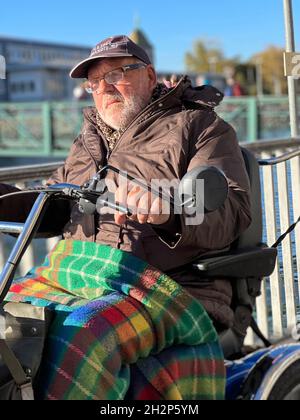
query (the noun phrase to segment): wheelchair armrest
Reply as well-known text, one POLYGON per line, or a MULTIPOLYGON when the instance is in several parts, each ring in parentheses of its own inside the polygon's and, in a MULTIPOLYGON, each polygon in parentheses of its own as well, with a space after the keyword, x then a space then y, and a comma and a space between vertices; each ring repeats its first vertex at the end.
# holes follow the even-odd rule
POLYGON ((275 267, 277 255, 277 250, 266 246, 262 246, 260 247, 250 248, 238 250, 218 256, 199 260, 198 262, 193 263, 193 267, 201 272, 201 275, 208 277, 214 277, 243 278, 256 277, 254 278, 266 277, 272 274, 275 267))

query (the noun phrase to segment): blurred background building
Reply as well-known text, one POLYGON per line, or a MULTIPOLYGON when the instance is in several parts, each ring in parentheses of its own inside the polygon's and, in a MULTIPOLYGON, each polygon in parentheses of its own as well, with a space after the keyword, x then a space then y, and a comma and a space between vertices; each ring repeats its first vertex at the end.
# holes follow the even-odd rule
MULTIPOLYGON (((9 159, 13 159, 15 163, 20 163, 20 159, 32 159, 65 157, 73 140, 80 131, 82 123, 82 108, 92 105, 92 97, 82 88, 82 80, 74 80, 69 77, 69 72, 74 65, 88 56, 93 45, 87 46, 68 45, 63 43, 41 42, 4 36, 0 36, 0 57, 4 58, 6 66, 6 79, 2 80, 0 74, 0 165, 9 164, 9 159)), ((269 47, 264 51, 259 52, 244 63, 239 57, 227 57, 221 46, 214 42, 204 39, 197 39, 184 56, 185 70, 181 73, 177 72, 170 61, 170 68, 158 72, 158 80, 174 87, 183 74, 187 74, 194 86, 212 85, 224 93, 226 98, 218 108, 216 112, 236 129, 240 141, 253 142, 258 139, 269 139, 286 138, 289 134, 289 104, 287 95, 287 82, 283 69, 283 47, 269 47)), ((137 24, 129 36, 135 42, 145 49, 157 69, 155 47, 146 33, 137 24)))
POLYGON ((0 55, 4 56, 6 60, 6 79, 0 81, 0 101, 16 102, 54 100, 63 100, 72 99, 76 81, 69 78, 69 72, 73 65, 85 58, 91 52, 89 47, 65 45, 2 37, 0 37, 0 55))

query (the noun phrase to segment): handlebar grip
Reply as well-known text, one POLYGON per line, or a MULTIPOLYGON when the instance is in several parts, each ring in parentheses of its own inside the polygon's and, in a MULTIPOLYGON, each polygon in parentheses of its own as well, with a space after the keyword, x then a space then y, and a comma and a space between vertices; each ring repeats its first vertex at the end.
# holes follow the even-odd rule
POLYGON ((100 196, 97 201, 97 206, 105 206, 110 208, 120 213, 126 214, 126 215, 130 217, 133 214, 130 209, 126 207, 118 202, 116 202, 114 198, 115 198, 113 193, 107 193, 109 194, 105 197, 102 197, 100 196))

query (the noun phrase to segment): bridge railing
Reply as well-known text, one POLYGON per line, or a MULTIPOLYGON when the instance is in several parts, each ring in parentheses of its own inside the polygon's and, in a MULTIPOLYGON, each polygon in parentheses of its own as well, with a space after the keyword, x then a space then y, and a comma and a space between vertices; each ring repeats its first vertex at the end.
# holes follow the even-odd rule
MULTIPOLYGON (((242 144, 253 151, 259 160, 261 168, 261 177, 264 231, 264 241, 270 246, 274 244, 279 236, 300 216, 300 139, 289 139, 278 141, 257 142, 252 144, 242 144)), ((263 281, 262 295, 257 301, 257 307, 256 311, 258 323, 264 333, 270 338, 278 338, 288 334, 300 320, 300 226, 298 226, 293 234, 286 238, 279 250, 279 256, 275 270, 272 276, 263 281)), ((13 183, 22 188, 26 187, 27 183, 41 182, 49 177, 52 173, 62 162, 52 164, 0 169, 0 182, 13 183)), ((48 240, 35 240, 33 244, 28 250, 22 261, 20 272, 21 276, 35 265, 41 262, 45 254, 51 250, 58 238, 48 240)), ((8 247, 14 239, 3 235, 0 239, 0 247, 2 251, 0 259, 0 266, 3 265, 8 253, 8 247)), ((253 343, 255 338, 249 333, 248 342, 253 343)))
POLYGON ((289 123, 290 119, 289 114, 288 98, 284 96, 265 96, 259 98, 255 97, 225 98, 221 105, 216 109, 220 116, 234 127, 237 132, 240 141, 247 142, 254 142, 258 139, 281 138, 287 136, 289 132, 289 123))
MULTIPOLYGON (((279 254, 274 273, 263 282, 262 295, 257 301, 257 317, 259 325, 266 336, 275 339, 290 335, 300 321, 300 225, 284 240, 278 249, 279 254)), ((275 150, 270 158, 270 153, 263 151, 260 160, 263 209, 264 231, 264 240, 271 247, 277 240, 300 216, 300 148, 283 154, 281 149, 275 150)))
POLYGON ((72 142, 79 133, 82 122, 82 109, 91 105, 91 103, 81 102, 50 102, 32 103, 0 103, 0 156, 28 157, 56 157, 62 157, 66 156, 72 142))
MULTIPOLYGON (((93 104, 90 102, 74 102, 0 103, 0 156, 26 157, 27 156, 62 157, 66 156, 72 141, 80 131, 82 120, 82 109, 93 104)), ((236 129, 240 142, 253 142, 258 139, 283 138, 289 136, 289 109, 287 97, 267 97, 258 98, 254 97, 226 98, 216 110, 219 114, 236 129)))

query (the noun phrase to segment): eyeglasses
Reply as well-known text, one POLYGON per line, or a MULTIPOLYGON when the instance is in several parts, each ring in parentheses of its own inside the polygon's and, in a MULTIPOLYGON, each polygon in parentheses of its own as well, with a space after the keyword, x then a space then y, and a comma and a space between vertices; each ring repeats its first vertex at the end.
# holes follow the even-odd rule
POLYGON ((83 85, 86 91, 90 94, 98 90, 100 85, 101 80, 105 80, 106 83, 114 85, 121 84, 122 80, 124 80, 125 75, 127 71, 131 70, 135 70, 141 68, 146 68, 147 66, 146 64, 142 63, 138 63, 134 64, 129 64, 118 68, 111 71, 107 73, 101 78, 96 79, 92 80, 87 80, 83 85))

